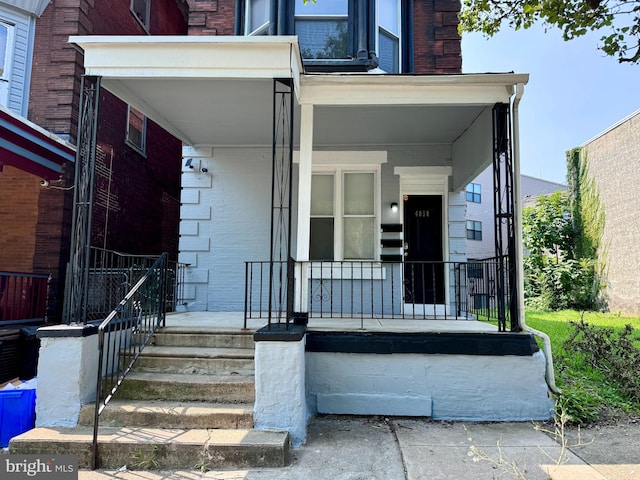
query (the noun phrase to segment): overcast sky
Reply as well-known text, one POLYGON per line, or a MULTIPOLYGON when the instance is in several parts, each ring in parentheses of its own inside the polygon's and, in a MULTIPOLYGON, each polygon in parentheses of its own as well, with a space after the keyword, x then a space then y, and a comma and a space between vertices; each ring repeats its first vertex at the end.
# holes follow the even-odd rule
POLYGON ((585 142, 640 108, 640 65, 619 64, 616 59, 605 56, 597 47, 601 35, 591 34, 587 37, 564 42, 557 30, 545 32, 540 26, 528 30, 514 31, 507 29, 489 40, 478 34, 464 34, 462 43, 463 73, 505 72, 528 73, 530 77, 520 107, 521 173, 557 182, 566 183, 565 152, 585 142))

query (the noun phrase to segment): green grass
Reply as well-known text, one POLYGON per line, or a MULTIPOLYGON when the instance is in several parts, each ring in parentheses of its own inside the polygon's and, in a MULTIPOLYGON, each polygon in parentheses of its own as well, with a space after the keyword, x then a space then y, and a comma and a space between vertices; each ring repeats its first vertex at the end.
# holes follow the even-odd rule
MULTIPOLYGON (((633 400, 615 380, 605 372, 593 367, 586 362, 584 354, 575 352, 565 348, 565 343, 570 339, 574 329, 570 322, 579 322, 581 318, 588 324, 602 328, 612 329, 618 333, 622 332, 625 325, 630 324, 636 331, 640 331, 640 317, 626 317, 615 314, 607 313, 567 311, 550 312, 526 311, 525 316, 527 325, 548 334, 551 340, 557 385, 563 392, 557 399, 560 406, 569 412, 575 423, 584 424, 606 422, 640 414, 640 402, 633 400)), ((639 348, 638 341, 635 346, 639 348)))

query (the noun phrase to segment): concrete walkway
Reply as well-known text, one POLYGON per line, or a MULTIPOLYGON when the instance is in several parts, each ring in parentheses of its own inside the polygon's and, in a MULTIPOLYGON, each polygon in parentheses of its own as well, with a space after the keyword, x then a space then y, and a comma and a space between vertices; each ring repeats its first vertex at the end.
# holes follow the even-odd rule
POLYGON ((529 423, 485 423, 437 422, 426 419, 367 417, 322 416, 312 419, 309 425, 307 442, 303 447, 292 452, 291 464, 287 468, 205 472, 189 471, 162 472, 148 471, 80 471, 80 480, 124 479, 129 480, 194 480, 203 479, 236 480, 445 480, 519 479, 538 480, 632 480, 640 478, 640 426, 622 437, 615 427, 585 431, 579 440, 573 431, 565 437, 569 448, 565 450, 552 438, 529 423))

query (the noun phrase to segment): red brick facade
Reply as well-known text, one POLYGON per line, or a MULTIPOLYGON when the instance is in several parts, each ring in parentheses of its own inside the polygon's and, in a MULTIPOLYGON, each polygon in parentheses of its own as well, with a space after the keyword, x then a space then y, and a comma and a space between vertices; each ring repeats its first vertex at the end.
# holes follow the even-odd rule
MULTIPOLYGON (((158 254, 167 250, 173 259, 177 259, 180 183, 181 142, 168 134, 151 121, 147 123, 146 156, 126 144, 127 106, 103 89, 99 109, 98 150, 97 154, 95 202, 91 245, 136 254, 158 254)), ((70 35, 148 35, 130 9, 130 0, 52 0, 36 23, 36 28, 28 116, 30 120, 75 144, 76 137, 83 59, 82 52, 67 42, 70 35)), ((73 164, 69 170, 47 188, 40 187, 40 178, 7 166, 0 175, 0 260, 0 269, 47 274, 52 274, 56 317, 61 313, 64 274, 68 260, 73 210, 73 164)), ((186 4, 175 0, 153 0, 149 34, 183 35, 187 33, 186 4)))
MULTIPOLYGON (((461 7, 460 0, 414 0, 414 73, 423 74, 451 74, 460 73, 462 68, 461 45, 461 39, 457 29, 459 21, 458 14, 461 7)), ((233 30, 235 15, 235 0, 217 0, 213 1, 199 0, 190 0, 189 27, 189 35, 233 35, 233 30)))

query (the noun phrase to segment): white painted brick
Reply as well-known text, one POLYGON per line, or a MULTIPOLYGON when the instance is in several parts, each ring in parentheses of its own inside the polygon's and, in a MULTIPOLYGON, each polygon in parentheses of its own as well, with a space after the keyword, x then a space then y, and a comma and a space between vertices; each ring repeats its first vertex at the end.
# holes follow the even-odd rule
POLYGON ((181 252, 183 251, 179 252, 178 260, 180 263, 187 264, 194 267, 199 265, 198 264, 198 257, 196 253, 187 251, 188 252, 181 252))
POLYGON ((213 157, 213 147, 206 147, 200 146, 196 147, 192 146, 183 146, 182 151, 183 157, 187 158, 190 157, 213 157))
POLYGON ((208 205, 182 205, 180 209, 180 215, 182 220, 211 220, 211 207, 208 205))
POLYGON ((209 273, 207 269, 187 268, 185 272, 185 283, 208 283, 208 275, 209 273))
POLYGON ((182 189, 181 196, 180 200, 182 204, 198 204, 200 201, 200 189, 193 189, 189 188, 187 189, 182 189))
POLYGON ((212 174, 203 174, 198 171, 194 170, 190 170, 184 172, 181 177, 181 184, 183 188, 210 188, 212 184, 212 174))
POLYGON ((184 251, 209 251, 210 245, 210 238, 195 237, 191 237, 187 236, 185 237, 181 237, 179 243, 179 250, 184 251))
POLYGON ((185 220, 180 222, 180 227, 179 231, 180 235, 193 236, 197 236, 199 231, 199 223, 196 221, 189 220, 185 220))
POLYGON ((183 292, 183 296, 185 300, 192 300, 196 298, 196 285, 194 284, 189 284, 185 283, 184 285, 183 292))

